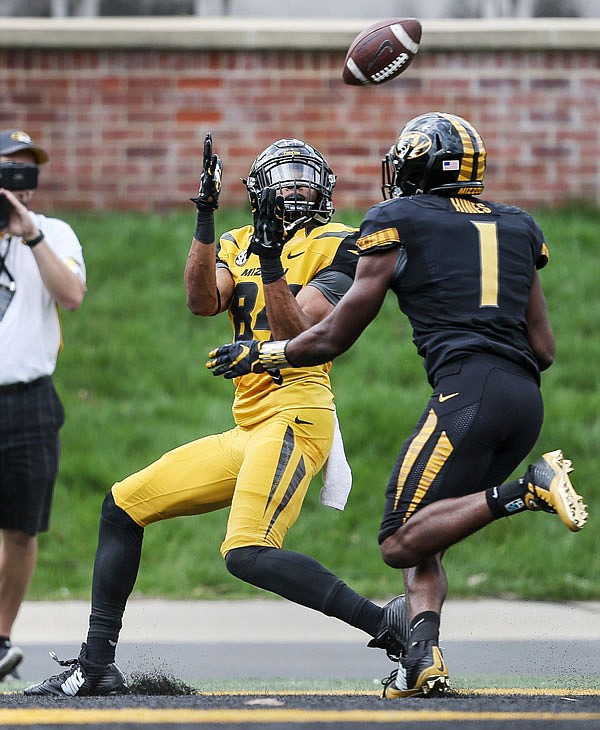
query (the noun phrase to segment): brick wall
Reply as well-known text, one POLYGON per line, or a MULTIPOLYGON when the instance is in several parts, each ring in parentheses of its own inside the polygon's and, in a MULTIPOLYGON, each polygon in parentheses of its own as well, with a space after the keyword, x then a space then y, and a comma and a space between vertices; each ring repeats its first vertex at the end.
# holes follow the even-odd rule
POLYGON ((488 146, 487 197, 526 206, 557 203, 573 198, 600 202, 600 54, 594 49, 475 48, 455 52, 445 47, 425 47, 405 75, 380 87, 360 88, 343 85, 340 75, 346 48, 269 50, 261 48, 221 49, 74 47, 8 47, 0 42, 0 128, 22 127, 50 151, 51 161, 43 170, 35 205, 40 209, 112 209, 165 210, 185 205, 197 186, 204 133, 210 129, 225 166, 223 205, 240 204, 247 199, 239 178, 245 176, 255 155, 274 139, 293 135, 307 140, 323 152, 338 175, 335 201, 338 209, 353 206, 362 210, 380 199, 380 159, 407 120, 427 110, 445 110, 464 116, 477 126, 488 146))

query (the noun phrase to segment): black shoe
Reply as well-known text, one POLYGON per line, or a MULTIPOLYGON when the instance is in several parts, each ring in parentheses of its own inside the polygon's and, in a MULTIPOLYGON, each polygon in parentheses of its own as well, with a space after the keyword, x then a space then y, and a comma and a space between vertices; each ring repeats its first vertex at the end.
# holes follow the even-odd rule
POLYGON ((587 509, 581 496, 577 494, 570 480, 568 475, 572 470, 571 461, 564 458, 560 449, 552 452, 545 453, 535 464, 530 465, 525 475, 525 480, 528 492, 525 496, 524 501, 527 508, 534 511, 541 510, 557 514, 570 531, 579 531, 585 526, 588 516, 587 509))
POLYGON ((379 633, 366 645, 371 648, 381 648, 385 649, 388 656, 392 661, 398 662, 404 652, 409 633, 409 622, 406 607, 406 599, 403 593, 390 601, 383 608, 383 617, 379 633))
POLYGON ((435 641, 419 641, 412 644, 408 649, 405 656, 400 659, 398 669, 394 670, 391 675, 382 681, 384 687, 383 698, 402 698, 438 694, 444 692, 449 686, 449 679, 448 670, 439 647, 435 641))
POLYGON ((66 696, 97 696, 123 694, 127 693, 127 685, 123 674, 114 663, 107 665, 95 664, 86 659, 87 644, 83 643, 79 658, 63 661, 59 660, 53 651, 50 655, 62 666, 71 667, 60 674, 52 676, 40 683, 32 685, 24 690, 24 695, 45 696, 49 695, 66 696))
POLYGON ((5 641, 0 646, 0 681, 9 675, 10 675, 21 662, 23 658, 23 651, 18 647, 12 645, 10 641, 5 641))

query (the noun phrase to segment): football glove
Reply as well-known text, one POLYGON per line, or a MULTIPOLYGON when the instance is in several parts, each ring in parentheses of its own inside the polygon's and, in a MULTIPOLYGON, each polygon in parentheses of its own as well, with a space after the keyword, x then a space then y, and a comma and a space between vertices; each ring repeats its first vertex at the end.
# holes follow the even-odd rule
POLYGON ((198 194, 197 198, 190 198, 191 201, 195 203, 198 210, 214 210, 218 208, 223 166, 221 159, 212 152, 212 136, 210 132, 207 132, 205 137, 203 157, 203 169, 201 173, 198 194))
POLYGON ((231 379, 251 373, 262 373, 264 369, 259 359, 259 348, 261 343, 251 339, 251 341, 239 342, 224 345, 209 352, 209 359, 206 363, 206 368, 212 371, 213 375, 218 376, 223 375, 225 379, 231 379))
POLYGON ((254 220, 254 230, 251 240, 249 250, 260 257, 271 258, 279 258, 285 241, 284 214, 284 199, 282 195, 278 195, 274 189, 266 187, 262 191, 259 202, 257 194, 254 190, 249 193, 251 208, 254 220))
POLYGON ((285 367, 292 367, 285 357, 285 350, 288 340, 280 341, 259 342, 254 340, 244 341, 224 345, 209 352, 209 359, 206 363, 206 368, 213 371, 213 375, 217 376, 222 375, 227 379, 231 379, 252 373, 268 372, 277 384, 281 384, 281 376, 278 368, 285 367))
POLYGON ((249 248, 250 252, 265 258, 279 258, 284 244, 291 239, 298 230, 306 224, 308 217, 302 217, 290 223, 285 223, 285 198, 273 188, 266 187, 261 192, 260 199, 255 191, 250 191, 249 195, 254 224, 254 230, 249 248))

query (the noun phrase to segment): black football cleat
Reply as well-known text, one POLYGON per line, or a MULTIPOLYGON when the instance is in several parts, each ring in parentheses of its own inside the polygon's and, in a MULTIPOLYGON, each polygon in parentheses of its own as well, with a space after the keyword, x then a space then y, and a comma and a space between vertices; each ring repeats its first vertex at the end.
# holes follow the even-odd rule
POLYGON ((385 650, 389 659, 397 663, 404 652, 409 633, 409 621, 406 606, 406 596, 402 594, 389 601, 383 608, 383 617, 379 633, 366 645, 371 648, 381 648, 385 650))
POLYGON ((87 646, 83 643, 78 659, 59 660, 54 652, 49 653, 60 665, 70 668, 41 682, 30 686, 24 690, 24 694, 30 696, 100 696, 126 694, 128 689, 125 678, 119 668, 113 663, 107 665, 95 664, 86 659, 87 646))
POLYGON ((435 641, 419 641, 412 644, 408 649, 405 656, 400 659, 398 669, 394 670, 391 675, 381 682, 384 686, 383 697, 390 699, 423 696, 431 696, 441 694, 449 688, 449 679, 448 670, 439 647, 435 641))
POLYGON ((579 531, 585 526, 588 517, 587 508, 581 496, 577 494, 570 480, 568 475, 572 470, 571 461, 564 458, 561 449, 544 454, 539 460, 529 467, 524 477, 527 490, 524 501, 527 508, 534 511, 541 510, 553 513, 557 513, 563 523, 573 532, 579 531))
POLYGON ((18 647, 12 645, 10 641, 5 641, 0 644, 0 680, 4 679, 15 672, 17 667, 21 662, 24 655, 22 650, 18 647))

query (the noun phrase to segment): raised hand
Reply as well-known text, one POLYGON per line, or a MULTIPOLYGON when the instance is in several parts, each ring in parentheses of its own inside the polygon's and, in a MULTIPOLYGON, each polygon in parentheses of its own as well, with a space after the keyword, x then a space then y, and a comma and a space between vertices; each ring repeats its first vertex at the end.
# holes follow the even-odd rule
POLYGON ((284 224, 284 197, 277 193, 275 189, 267 187, 262 190, 259 203, 257 193, 253 191, 249 194, 254 223, 254 230, 249 249, 260 257, 273 258, 279 258, 286 239, 286 234, 284 224))
POLYGON ((251 191, 249 195, 254 224, 254 233, 251 240, 250 251, 262 257, 271 258, 279 257, 284 244, 291 239, 298 230, 306 224, 308 217, 302 217, 292 222, 285 223, 285 198, 273 188, 266 187, 261 191, 260 200, 255 191, 251 191))
POLYGON ((214 210, 218 208, 223 166, 221 159, 212 151, 212 136, 210 132, 206 132, 203 155, 203 169, 201 173, 198 194, 197 198, 191 198, 191 201, 195 203, 198 209, 203 209, 214 210))

